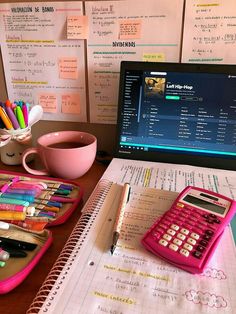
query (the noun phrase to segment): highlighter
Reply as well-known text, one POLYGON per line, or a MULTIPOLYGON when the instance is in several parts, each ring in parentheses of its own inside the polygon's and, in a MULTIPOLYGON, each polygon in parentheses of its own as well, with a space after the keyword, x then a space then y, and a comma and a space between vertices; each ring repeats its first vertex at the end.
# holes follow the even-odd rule
POLYGON ((0 116, 5 126, 8 130, 13 129, 13 126, 11 121, 7 115, 4 109, 0 106, 0 116))
POLYGON ((21 107, 18 105, 16 108, 16 113, 17 119, 21 129, 25 128, 26 127, 24 119, 24 117, 21 107))
POLYGON ((26 214, 27 213, 23 212, 7 211, 0 211, 0 220, 23 220, 26 218, 26 214))

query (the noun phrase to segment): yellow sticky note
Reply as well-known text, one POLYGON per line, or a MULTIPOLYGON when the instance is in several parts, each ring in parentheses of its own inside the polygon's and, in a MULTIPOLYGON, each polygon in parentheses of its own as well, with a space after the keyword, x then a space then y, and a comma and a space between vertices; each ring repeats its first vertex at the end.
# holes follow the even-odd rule
POLYGON ((143 53, 143 56, 142 61, 151 62, 163 62, 165 61, 165 57, 164 53, 143 53))
POLYGON ((62 113, 80 114, 81 110, 80 101, 80 95, 78 94, 63 94, 61 100, 61 107, 62 113))
POLYGON ((123 40, 136 39, 140 39, 141 37, 141 27, 142 21, 140 20, 127 20, 120 21, 119 32, 119 39, 123 40))
POLYGON ((88 16, 68 16, 67 21, 67 39, 87 39, 88 37, 88 16))
POLYGON ((57 99, 55 94, 51 93, 43 93, 38 96, 39 102, 39 103, 42 107, 44 112, 56 113, 57 111, 57 99))
POLYGON ((59 72, 59 78, 62 79, 78 79, 78 61, 76 57, 61 57, 63 58, 59 58, 58 62, 59 72))

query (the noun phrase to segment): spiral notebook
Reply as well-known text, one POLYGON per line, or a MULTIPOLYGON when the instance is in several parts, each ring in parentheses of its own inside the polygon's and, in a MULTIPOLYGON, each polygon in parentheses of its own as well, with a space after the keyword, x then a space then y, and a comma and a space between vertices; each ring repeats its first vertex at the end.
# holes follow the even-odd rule
POLYGON ((28 313, 77 313, 81 314, 90 313, 133 313, 137 314, 146 313, 183 313, 235 313, 236 305, 235 291, 236 287, 236 263, 235 248, 230 228, 227 228, 217 249, 209 265, 202 275, 193 275, 172 266, 154 256, 143 248, 140 242, 142 236, 155 220, 169 208, 177 194, 173 192, 149 188, 137 187, 132 187, 130 199, 125 209, 121 234, 117 247, 113 255, 110 254, 113 227, 122 189, 121 185, 102 179, 98 184, 85 206, 81 217, 52 269, 27 312, 28 313))

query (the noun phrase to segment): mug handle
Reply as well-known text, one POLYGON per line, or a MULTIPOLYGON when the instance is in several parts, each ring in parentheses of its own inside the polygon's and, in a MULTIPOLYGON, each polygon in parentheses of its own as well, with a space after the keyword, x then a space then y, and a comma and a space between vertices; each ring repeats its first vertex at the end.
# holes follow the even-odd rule
POLYGON ((24 151, 22 155, 22 164, 25 170, 31 174, 36 175, 49 175, 49 173, 45 168, 40 170, 33 169, 28 166, 26 162, 26 159, 28 155, 33 154, 38 154, 39 156, 39 149, 36 147, 32 147, 34 148, 29 148, 24 151))

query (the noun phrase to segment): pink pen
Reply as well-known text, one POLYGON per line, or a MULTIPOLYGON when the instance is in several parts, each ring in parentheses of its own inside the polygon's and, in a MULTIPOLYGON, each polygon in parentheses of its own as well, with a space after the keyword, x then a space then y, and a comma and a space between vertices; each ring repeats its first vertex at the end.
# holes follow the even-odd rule
POLYGON ((24 211, 24 210, 26 207, 22 205, 8 204, 4 204, 0 203, 0 211, 3 210, 16 211, 20 211, 18 212, 24 211))
POLYGON ((19 181, 19 177, 14 177, 12 178, 6 183, 1 187, 0 191, 1 191, 0 195, 5 192, 6 192, 9 187, 14 183, 18 181, 19 181))
POLYGON ((28 108, 26 104, 24 103, 22 106, 22 110, 23 114, 26 127, 28 126, 28 108))

